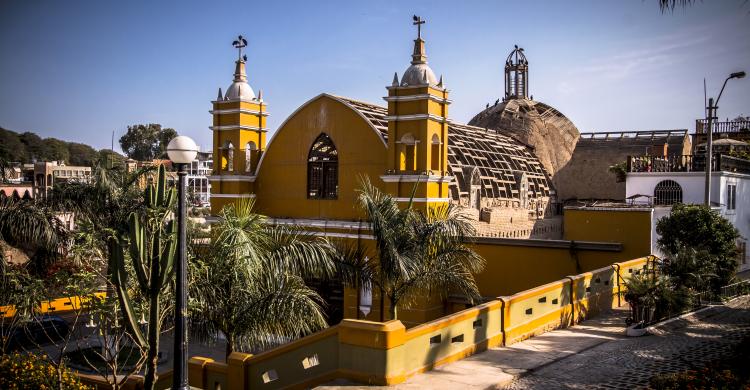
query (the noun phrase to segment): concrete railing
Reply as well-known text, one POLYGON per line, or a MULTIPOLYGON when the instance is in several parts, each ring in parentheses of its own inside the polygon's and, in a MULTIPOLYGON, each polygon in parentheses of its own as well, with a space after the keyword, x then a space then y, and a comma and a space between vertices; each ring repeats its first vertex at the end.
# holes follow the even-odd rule
POLYGON ((572 325, 603 311, 623 304, 624 282, 647 267, 654 257, 644 257, 569 277, 509 296, 503 297, 407 330, 399 320, 382 323, 347 319, 336 326, 257 355, 234 353, 223 363, 200 357, 193 357, 189 363, 190 385, 208 390, 229 389, 248 389, 306 388, 338 378, 342 378, 373 385, 388 385, 402 382, 409 377, 495 346, 511 344, 553 329, 572 325))

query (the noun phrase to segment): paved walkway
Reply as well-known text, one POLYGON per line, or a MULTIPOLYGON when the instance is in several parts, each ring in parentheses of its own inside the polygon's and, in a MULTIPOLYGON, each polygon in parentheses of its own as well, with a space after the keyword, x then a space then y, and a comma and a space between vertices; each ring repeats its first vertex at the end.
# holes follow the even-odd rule
MULTIPOLYGON (((725 354, 745 336, 750 335, 750 297, 732 300, 727 306, 713 307, 658 326, 651 335, 633 338, 624 337, 624 322, 627 312, 621 308, 607 315, 584 322, 574 327, 547 333, 507 347, 495 348, 411 378, 404 383, 393 387, 400 389, 484 389, 489 388, 518 389, 631 389, 645 386, 651 376, 658 373, 679 371, 693 367, 698 367, 725 354)), ((353 389, 366 387, 342 382, 319 387, 323 389, 353 389)))

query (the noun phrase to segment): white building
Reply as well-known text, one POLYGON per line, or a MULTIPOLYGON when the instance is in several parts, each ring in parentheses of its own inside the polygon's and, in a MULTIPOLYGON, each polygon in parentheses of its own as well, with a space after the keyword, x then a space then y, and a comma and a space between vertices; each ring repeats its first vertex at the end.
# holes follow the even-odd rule
POLYGON ((203 207, 210 207, 210 203, 211 185, 207 177, 211 175, 213 162, 211 152, 199 152, 193 162, 189 165, 187 179, 187 185, 188 191, 192 198, 195 205, 203 207))
MULTIPOLYGON (((626 184, 626 198, 633 204, 647 204, 653 206, 654 210, 652 221, 652 253, 659 253, 656 243, 659 237, 655 229, 656 221, 670 212, 671 205, 675 203, 694 204, 703 204, 705 199, 705 181, 706 175, 702 163, 692 161, 692 156, 681 156, 670 161, 656 157, 630 158, 626 184)), ((739 271, 750 270, 750 254, 747 248, 747 243, 750 239, 750 161, 721 155, 714 163, 715 170, 712 174, 711 185, 711 206, 738 229, 741 236, 737 243, 740 252, 738 257, 739 271)))

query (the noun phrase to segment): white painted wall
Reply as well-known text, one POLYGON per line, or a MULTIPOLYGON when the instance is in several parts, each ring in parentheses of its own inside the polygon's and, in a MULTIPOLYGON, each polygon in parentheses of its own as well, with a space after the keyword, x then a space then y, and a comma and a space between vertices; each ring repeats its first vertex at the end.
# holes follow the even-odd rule
MULTIPOLYGON (((747 246, 750 246, 750 175, 727 172, 713 172, 712 179, 711 200, 715 210, 732 223, 739 231, 747 246), (728 184, 736 184, 736 210, 727 210, 728 184)), ((704 204, 705 182, 705 172, 646 172, 644 173, 628 173, 626 180, 626 198, 637 194, 653 196, 656 185, 663 180, 672 180, 681 185, 683 193, 683 203, 690 204, 704 204)), ((652 224, 652 253, 660 255, 656 243, 659 238, 655 230, 656 221, 660 218, 669 214, 670 208, 656 206, 654 210, 652 224)), ((740 271, 750 270, 750 248, 745 255, 744 264, 740 262, 740 271)), ((638 203, 649 203, 647 197, 634 200, 638 203)))

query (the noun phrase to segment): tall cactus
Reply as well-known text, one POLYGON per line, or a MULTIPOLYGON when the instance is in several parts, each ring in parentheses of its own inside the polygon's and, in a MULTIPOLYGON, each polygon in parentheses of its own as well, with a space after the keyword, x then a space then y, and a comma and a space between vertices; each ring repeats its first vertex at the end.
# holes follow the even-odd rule
POLYGON ((173 270, 177 239, 177 224, 166 220, 170 217, 175 195, 175 188, 167 189, 165 168, 162 164, 159 168, 156 184, 149 184, 144 192, 145 212, 141 214, 132 213, 129 217, 128 237, 124 236, 115 244, 112 275, 127 329, 134 337, 136 343, 147 350, 146 371, 144 381, 144 389, 152 390, 158 377, 156 373, 158 358, 159 337, 162 325, 160 314, 160 295, 165 291, 174 275, 173 270), (145 336, 138 322, 139 318, 134 308, 132 295, 134 291, 129 290, 127 278, 125 247, 127 248, 137 281, 135 285, 138 293, 147 301, 148 311, 147 333, 145 336))

